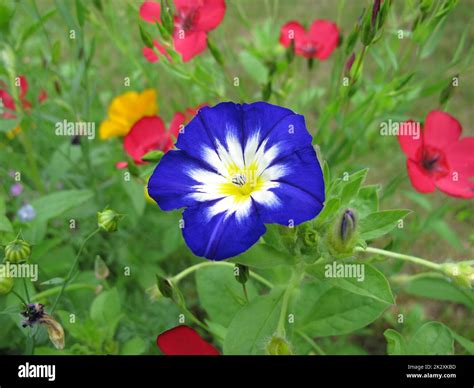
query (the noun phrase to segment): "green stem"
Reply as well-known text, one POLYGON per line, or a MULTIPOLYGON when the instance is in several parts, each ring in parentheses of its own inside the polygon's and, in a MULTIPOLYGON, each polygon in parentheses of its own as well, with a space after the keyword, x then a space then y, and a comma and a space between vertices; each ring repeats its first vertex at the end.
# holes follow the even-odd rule
POLYGON ((11 292, 21 301, 24 306, 28 306, 26 305, 28 304, 21 295, 16 292, 17 291, 12 290, 11 292))
POLYGON ((23 278, 23 283, 25 292, 25 296, 28 303, 30 303, 30 298, 26 282, 26 280, 27 279, 23 278))
POLYGON ((246 284, 242 284, 243 291, 246 302, 249 303, 248 293, 247 291, 246 284))
MULTIPOLYGON (((34 296, 33 300, 38 301, 45 298, 56 294, 60 292, 62 288, 62 286, 57 286, 44 291, 39 293, 34 296)), ((79 283, 75 284, 72 284, 65 288, 64 292, 72 291, 82 289, 89 289, 94 290, 96 289, 96 285, 89 284, 83 283, 79 283)))
POLYGON ((377 254, 409 262, 423 266, 437 271, 441 271, 441 267, 440 265, 418 257, 392 252, 377 248, 367 247, 366 248, 360 247, 356 247, 355 250, 356 252, 371 253, 377 254))
MULTIPOLYGON (((172 283, 177 284, 180 280, 199 269, 210 266, 225 266, 234 268, 235 264, 227 262, 216 262, 211 261, 207 262, 203 262, 189 267, 176 275, 170 279, 169 279, 172 283)), ((250 276, 261 283, 269 288, 273 288, 273 284, 261 276, 251 271, 250 272, 250 276)))
POLYGON ((56 308, 63 294, 65 289, 68 285, 71 279, 79 260, 79 258, 88 240, 101 230, 98 227, 97 229, 90 233, 84 240, 76 256, 68 274, 64 282, 61 287, 60 291, 54 303, 50 312, 50 314, 52 314, 56 308))
POLYGON ((298 265, 293 273, 293 274, 284 293, 282 303, 279 319, 276 331, 276 335, 285 338, 285 326, 289 304, 293 290, 300 284, 302 277, 304 273, 304 265, 298 265))
POLYGON ((296 333, 300 336, 307 342, 311 345, 311 346, 318 354, 322 355, 326 355, 326 354, 320 346, 311 338, 303 332, 299 330, 297 330, 296 333))

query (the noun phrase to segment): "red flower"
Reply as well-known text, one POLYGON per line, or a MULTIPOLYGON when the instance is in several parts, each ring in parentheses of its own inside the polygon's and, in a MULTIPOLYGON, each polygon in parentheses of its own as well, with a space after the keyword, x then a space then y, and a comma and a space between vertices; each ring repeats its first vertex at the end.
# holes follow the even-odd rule
POLYGON ((219 351, 210 344, 201 338, 199 334, 190 327, 182 325, 171 329, 161 334, 157 337, 157 344, 161 351, 166 355, 203 355, 214 356, 219 355, 219 351))
MULTIPOLYGON (((2 82, 0 82, 0 99, 2 102, 5 109, 2 115, 3 118, 10 119, 14 119, 17 117, 14 113, 16 110, 15 102, 13 98, 6 90, 6 85, 2 82)), ((27 110, 31 108, 31 104, 26 98, 26 94, 28 90, 28 84, 26 78, 23 76, 19 76, 19 99, 23 108, 27 110)), ((47 93, 42 89, 38 97, 38 101, 41 103, 45 101, 47 97, 47 93)))
POLYGON ((129 132, 124 139, 124 149, 133 159, 136 164, 141 164, 145 163, 141 159, 145 154, 153 150, 159 150, 166 152, 171 149, 182 127, 193 118, 197 111, 201 106, 195 109, 191 108, 187 109, 185 113, 177 112, 174 116, 170 124, 169 130, 167 130, 164 122, 159 116, 143 117, 134 124, 129 132))
POLYGON ((284 47, 289 47, 292 41, 294 41, 294 46, 295 54, 308 58, 316 58, 323 60, 328 58, 339 43, 339 32, 336 24, 326 20, 315 20, 312 24, 308 32, 305 29, 299 22, 293 21, 287 22, 281 29, 280 42, 284 47))
MULTIPOLYGON (((443 192, 453 197, 468 198, 474 198, 474 159, 474 137, 468 137, 460 139, 462 128, 459 122, 452 116, 444 112, 435 110, 427 115, 423 130, 418 137, 408 133, 403 133, 403 128, 399 132, 398 139, 401 147, 407 158, 407 167, 410 180, 415 189, 422 193, 434 192, 436 187, 443 192)), ((411 121, 405 123, 404 128, 409 128, 411 121)))
MULTIPOLYGON (((201 52, 207 47, 207 33, 215 28, 221 23, 225 13, 226 7, 225 0, 174 0, 176 11, 174 18, 174 28, 173 37, 174 47, 181 55, 184 62, 188 61, 201 52)), ((148 22, 160 22, 160 4, 152 1, 145 1, 140 8, 140 15, 142 19, 148 22)), ((156 55, 152 56, 149 50, 144 50, 145 59, 153 62, 158 59, 156 55)), ((155 45, 161 53, 163 48, 155 41, 155 45)))

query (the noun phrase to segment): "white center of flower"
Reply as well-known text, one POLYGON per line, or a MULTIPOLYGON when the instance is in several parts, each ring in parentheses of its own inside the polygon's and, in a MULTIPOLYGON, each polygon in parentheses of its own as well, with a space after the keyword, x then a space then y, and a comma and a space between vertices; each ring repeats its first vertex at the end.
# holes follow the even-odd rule
POLYGON ((280 205, 280 200, 270 189, 280 186, 278 180, 288 173, 288 167, 281 163, 274 163, 279 153, 278 143, 267 148, 267 138, 261 142, 259 132, 248 138, 245 144, 241 144, 233 130, 228 128, 228 132, 225 139, 226 147, 216 140, 214 149, 204 145, 202 151, 202 158, 217 171, 215 172, 202 168, 188 170, 188 176, 200 183, 192 187, 195 191, 189 196, 198 201, 217 201, 209 207, 208 214, 209 218, 225 212, 227 217, 235 213, 237 218, 241 220, 249 214, 252 206, 252 201, 271 207, 280 205))

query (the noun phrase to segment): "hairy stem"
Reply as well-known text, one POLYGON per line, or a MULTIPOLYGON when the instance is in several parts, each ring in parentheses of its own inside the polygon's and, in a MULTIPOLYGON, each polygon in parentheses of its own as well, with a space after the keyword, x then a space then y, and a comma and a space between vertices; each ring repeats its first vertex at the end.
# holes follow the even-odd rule
POLYGON ((377 248, 367 247, 366 248, 360 247, 356 247, 355 250, 357 252, 370 253, 377 254, 409 262, 439 271, 441 270, 441 266, 438 264, 418 257, 392 252, 377 248))

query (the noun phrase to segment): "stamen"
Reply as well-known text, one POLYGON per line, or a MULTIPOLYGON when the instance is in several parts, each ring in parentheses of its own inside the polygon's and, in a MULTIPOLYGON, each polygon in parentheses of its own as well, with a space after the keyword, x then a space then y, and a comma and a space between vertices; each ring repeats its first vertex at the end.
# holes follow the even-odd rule
POLYGON ((242 187, 246 182, 246 176, 242 174, 237 174, 231 179, 232 183, 238 186, 242 187))

